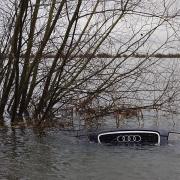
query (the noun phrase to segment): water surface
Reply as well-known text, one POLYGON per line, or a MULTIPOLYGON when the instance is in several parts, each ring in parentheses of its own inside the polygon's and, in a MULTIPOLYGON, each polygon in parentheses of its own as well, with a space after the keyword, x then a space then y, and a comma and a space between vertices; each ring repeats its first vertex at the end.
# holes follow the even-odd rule
POLYGON ((32 131, 31 129, 22 130, 18 129, 13 130, 6 130, 0 129, 0 179, 7 180, 5 179, 36 180, 56 180, 60 179, 71 180, 118 180, 116 179, 127 180, 135 179, 142 180, 162 180, 179 180, 180 174, 180 140, 172 141, 167 145, 162 146, 128 147, 120 147, 106 146, 90 143, 85 139, 78 139, 71 134, 55 130, 49 130, 44 134, 40 136, 32 131))

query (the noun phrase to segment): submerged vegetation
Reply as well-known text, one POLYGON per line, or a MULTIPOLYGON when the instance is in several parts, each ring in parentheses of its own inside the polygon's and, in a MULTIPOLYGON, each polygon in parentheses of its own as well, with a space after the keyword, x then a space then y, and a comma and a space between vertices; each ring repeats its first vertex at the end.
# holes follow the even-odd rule
POLYGON ((161 109, 172 110, 172 107, 178 93, 178 84, 174 79, 174 75, 175 69, 172 67, 172 71, 160 68, 159 72, 154 72, 154 68, 161 64, 159 58, 180 57, 179 54, 168 54, 166 55, 159 53, 172 39, 173 33, 169 34, 174 28, 173 26, 174 20, 178 14, 174 7, 174 2, 170 0, 165 0, 152 2, 139 0, 110 1, 104 0, 98 0, 94 1, 88 0, 53 0, 49 1, 33 0, 24 0, 12 1, 8 0, 1 3, 0 51, 0 125, 5 125, 6 120, 10 118, 12 127, 17 124, 30 125, 41 127, 48 126, 58 126, 62 128, 70 127, 74 127, 76 123, 80 123, 84 124, 86 128, 101 124, 101 117, 108 115, 115 115, 117 126, 123 118, 134 117, 143 117, 138 113, 145 109, 153 109, 157 110, 161 109), (152 48, 149 44, 153 36, 162 27, 166 28, 167 32, 166 39, 152 48), (153 75, 155 75, 156 80, 149 78, 153 75), (106 62, 103 58, 107 58, 106 62))

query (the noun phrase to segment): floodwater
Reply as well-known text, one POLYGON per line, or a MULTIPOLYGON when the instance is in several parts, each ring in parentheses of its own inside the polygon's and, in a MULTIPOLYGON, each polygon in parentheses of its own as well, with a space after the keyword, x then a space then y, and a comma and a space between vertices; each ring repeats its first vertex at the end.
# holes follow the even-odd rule
MULTIPOLYGON (((41 135, 31 129, 0 129, 0 180, 135 180, 180 180, 180 137, 175 140, 170 140, 168 144, 161 146, 128 147, 112 146, 105 146, 91 143, 85 138, 76 138, 73 133, 65 132, 55 129, 51 129, 47 130, 41 135)), ((173 115, 162 114, 161 118, 153 116, 151 112, 146 112, 146 118, 144 115, 144 122, 140 122, 145 127, 154 127, 158 126, 161 129, 166 129, 180 132, 180 117, 173 117, 173 115)), ((173 71, 178 74, 177 78, 172 81, 172 87, 179 90, 179 70, 173 71)), ((141 91, 140 97, 144 100, 153 98, 157 94, 146 94, 152 91, 148 91, 144 95, 141 91)), ((124 126, 134 127, 138 126, 137 119, 133 121, 132 120, 125 122, 124 126)), ((158 80, 154 83, 159 89, 160 83, 159 77, 155 73, 154 75, 158 80)), ((108 127, 114 125, 111 120, 106 122, 108 127)), ((179 98, 177 98, 176 108, 179 110, 179 98)), ((167 62, 166 60, 164 67, 166 67, 164 74, 167 73, 167 62)), ((150 89, 153 83, 149 83, 150 89)), ((147 81, 146 77, 141 80, 147 81)), ((162 72, 160 78, 164 77, 162 72)), ((134 99, 132 97, 132 103, 134 103, 134 99)))
POLYGON ((85 138, 76 138, 72 133, 64 132, 58 130, 52 129, 47 130, 45 133, 40 135, 31 129, 27 129, 23 130, 19 129, 0 129, 0 179, 5 180, 74 180, 118 180, 116 179, 127 180, 137 179, 140 180, 180 180, 180 139, 170 141, 167 145, 159 146, 130 147, 106 146, 96 144, 88 142, 85 138))

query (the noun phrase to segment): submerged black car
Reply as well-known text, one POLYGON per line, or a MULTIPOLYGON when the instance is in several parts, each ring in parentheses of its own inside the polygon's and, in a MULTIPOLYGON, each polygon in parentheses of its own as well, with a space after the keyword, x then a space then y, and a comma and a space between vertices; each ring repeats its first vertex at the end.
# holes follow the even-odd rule
POLYGON ((166 131, 159 130, 143 129, 117 129, 113 130, 109 130, 94 132, 89 133, 88 137, 90 141, 95 142, 101 144, 120 145, 127 145, 131 144, 142 145, 160 145, 164 144, 168 142, 168 137, 170 132, 166 131))

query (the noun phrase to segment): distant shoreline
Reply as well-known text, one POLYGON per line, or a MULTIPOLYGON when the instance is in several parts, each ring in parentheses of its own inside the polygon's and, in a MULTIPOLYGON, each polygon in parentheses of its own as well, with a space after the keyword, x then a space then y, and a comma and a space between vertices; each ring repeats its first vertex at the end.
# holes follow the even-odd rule
MULTIPOLYGON (((127 54, 123 54, 113 55, 104 53, 100 53, 95 55, 89 54, 83 54, 75 55, 71 55, 72 59, 74 57, 78 58, 76 57, 83 58, 126 58, 130 57, 139 58, 147 58, 151 57, 158 58, 180 58, 180 54, 163 54, 159 53, 155 54, 137 54, 139 53, 129 55, 127 54)), ((55 58, 55 54, 45 54, 41 56, 44 58, 55 58)), ((4 55, 0 54, 0 59, 3 58, 8 58, 9 55, 4 55)), ((25 58, 25 54, 23 54, 19 57, 24 58, 25 58)), ((31 55, 30 58, 36 57, 35 56, 35 55, 31 55)), ((60 57, 65 57, 65 55, 61 55, 60 57)))
MULTIPOLYGON (((161 53, 153 54, 134 54, 130 55, 126 54, 113 55, 104 53, 100 53, 95 55, 89 54, 81 54, 74 56, 76 55, 71 55, 72 59, 73 57, 86 58, 113 58, 125 58, 129 57, 140 58, 147 58, 151 57, 158 58, 180 58, 180 54, 159 54, 161 53)), ((43 55, 44 58, 53 58, 56 56, 53 54, 46 54, 48 55, 43 55)), ((65 55, 61 55, 61 57, 65 57, 65 55)), ((32 57, 34 57, 33 55, 32 57)))

